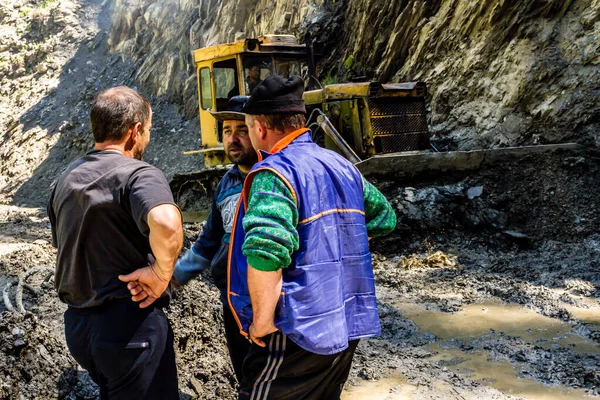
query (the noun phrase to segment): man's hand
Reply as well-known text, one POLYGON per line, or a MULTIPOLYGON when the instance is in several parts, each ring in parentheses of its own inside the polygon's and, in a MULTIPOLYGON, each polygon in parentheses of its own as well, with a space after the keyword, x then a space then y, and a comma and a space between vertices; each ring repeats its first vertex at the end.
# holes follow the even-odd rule
POLYGON ((162 204, 151 209, 148 214, 149 238, 149 243, 156 261, 153 265, 139 269, 127 275, 119 276, 120 281, 128 282, 127 288, 132 295, 132 301, 142 301, 139 307, 144 308, 150 305, 161 296, 168 286, 174 270, 176 261, 182 246, 183 236, 181 214, 176 206, 169 204, 162 204))
POLYGON ((262 328, 258 328, 252 323, 249 328, 249 332, 250 340, 254 343, 261 347, 265 347, 266 345, 262 339, 264 337, 271 333, 272 333, 278 330, 272 322, 270 325, 262 328))
POLYGON ((132 295, 132 300, 136 302, 142 301, 140 304, 140 308, 145 308, 152 304, 155 300, 159 298, 169 285, 170 276, 161 276, 160 268, 155 263, 152 266, 141 268, 127 275, 120 275, 119 279, 124 282, 128 282, 127 288, 132 295))

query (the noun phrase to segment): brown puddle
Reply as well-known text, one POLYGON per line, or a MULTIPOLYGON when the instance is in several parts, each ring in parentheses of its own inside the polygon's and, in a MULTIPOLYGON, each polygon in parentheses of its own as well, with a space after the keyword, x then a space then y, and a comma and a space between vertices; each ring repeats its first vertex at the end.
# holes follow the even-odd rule
MULTIPOLYGON (((520 338, 526 342, 548 348, 552 346, 567 347, 577 352, 600 353, 600 345, 571 332, 572 324, 549 318, 518 305, 498 302, 484 303, 464 306, 460 312, 451 314, 428 310, 418 305, 402 303, 394 304, 399 311, 418 325, 421 331, 430 332, 444 340, 457 339, 468 340, 478 338, 491 329, 520 338)), ((457 349, 447 349, 435 344, 427 347, 439 353, 431 359, 435 361, 454 361, 447 364, 447 368, 458 371, 464 370, 471 371, 471 377, 506 394, 520 396, 533 400, 565 400, 585 397, 585 391, 568 389, 563 387, 546 385, 531 379, 517 377, 518 371, 509 361, 488 361, 490 354, 486 352, 467 353, 457 349)), ((598 308, 585 309, 570 307, 572 314, 583 321, 598 322, 598 308)))
MULTIPOLYGON (((471 339, 479 337, 491 329, 504 334, 521 338, 525 342, 537 344, 542 347, 556 345, 570 348, 574 351, 583 353, 587 352, 600 353, 600 345, 587 340, 579 335, 570 332, 573 325, 559 320, 547 317, 515 304, 503 304, 498 301, 464 306, 460 312, 452 314, 428 310, 419 305, 402 303, 395 304, 399 311, 418 325, 422 331, 430 332, 445 340, 452 339, 471 339)), ((593 309, 577 309, 579 312, 573 312, 577 319, 577 314, 592 319, 597 317, 593 309)), ((576 308, 571 306, 570 311, 576 308)))
POLYGON ((209 212, 207 211, 193 211, 195 212, 184 211, 183 213, 182 211, 183 222, 186 223, 193 223, 206 221, 208 217, 209 212))
POLYGON ((517 377, 518 370, 508 361, 489 361, 489 352, 478 352, 466 353, 457 349, 446 349, 436 345, 428 346, 433 350, 438 351, 437 355, 431 358, 434 361, 444 361, 448 362, 452 360, 463 359, 459 364, 446 366, 452 370, 459 371, 470 370, 470 378, 487 386, 492 387, 508 395, 514 395, 533 400, 569 400, 581 398, 585 398, 585 390, 567 389, 563 387, 546 385, 532 379, 522 378, 517 377))
POLYGON ((585 302, 590 308, 582 308, 571 306, 573 305, 564 304, 563 307, 567 309, 573 316, 575 318, 587 324, 593 324, 600 325, 600 306, 597 301, 593 303, 589 300, 585 302))
MULTIPOLYGON (((461 339, 467 341, 480 337, 491 329, 546 348, 554 346, 565 347, 577 352, 600 353, 600 345, 571 332, 572 324, 549 318, 518 305, 498 302, 485 303, 464 306, 462 311, 452 314, 428 310, 416 304, 399 303, 394 304, 400 312, 419 326, 421 331, 430 332, 444 340, 453 339, 461 339)), ((490 361, 490 353, 482 351, 466 353, 458 349, 446 349, 435 343, 427 347, 439 354, 430 359, 441 363, 440 368, 446 367, 454 371, 466 373, 474 380, 509 395, 518 396, 531 400, 566 400, 587 398, 584 390, 570 389, 560 386, 545 385, 532 379, 518 377, 519 369, 508 361, 490 361)), ((373 381, 360 381, 360 386, 346 386, 341 398, 343 400, 396 400, 413 399, 412 395, 419 388, 409 384, 400 376, 373 381)), ((585 323, 600 324, 600 308, 595 301, 588 309, 566 306, 574 317, 585 323)), ((446 383, 439 381, 433 385, 442 392, 453 393, 446 383)))

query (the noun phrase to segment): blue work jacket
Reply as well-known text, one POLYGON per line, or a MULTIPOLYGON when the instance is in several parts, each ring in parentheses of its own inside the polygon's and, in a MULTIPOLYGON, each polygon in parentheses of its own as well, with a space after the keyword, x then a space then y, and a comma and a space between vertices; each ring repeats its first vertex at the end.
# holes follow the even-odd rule
POLYGON ((289 188, 296 202, 299 215, 297 229, 299 237, 299 249, 292 254, 292 263, 282 269, 282 292, 275 311, 275 325, 280 331, 305 350, 318 354, 334 354, 346 349, 350 340, 380 335, 380 326, 376 303, 374 279, 365 218, 362 176, 354 165, 336 153, 322 148, 312 142, 310 131, 302 130, 289 135, 272 150, 272 154, 261 152, 262 160, 254 166, 247 177, 234 220, 228 267, 228 300, 243 334, 247 335, 253 316, 247 282, 247 261, 241 249, 245 236, 242 223, 254 174, 259 171, 270 170, 279 176, 289 188))

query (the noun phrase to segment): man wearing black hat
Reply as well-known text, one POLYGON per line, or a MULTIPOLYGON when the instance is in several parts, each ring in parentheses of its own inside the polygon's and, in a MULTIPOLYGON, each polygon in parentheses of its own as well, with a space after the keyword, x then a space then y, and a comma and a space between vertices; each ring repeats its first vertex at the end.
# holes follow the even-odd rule
POLYGON ((190 250, 177 262, 173 276, 175 286, 184 284, 199 275, 202 270, 209 267, 216 285, 221 292, 226 340, 234 370, 240 382, 242 375, 242 364, 250 344, 240 333, 233 315, 227 303, 226 297, 227 275, 227 260, 231 229, 236 206, 241 192, 244 179, 246 175, 257 160, 257 154, 251 144, 248 134, 248 129, 244 121, 245 115, 240 111, 248 96, 235 96, 230 99, 227 111, 210 113, 218 120, 222 122, 223 140, 224 149, 230 161, 235 164, 225 175, 218 184, 210 213, 202 232, 190 250))
POLYGON ((229 260, 228 300, 241 331, 253 343, 244 363, 239 399, 338 399, 349 372, 354 352, 359 339, 379 335, 380 331, 368 238, 390 233, 396 225, 396 216, 384 196, 372 185, 366 181, 352 164, 336 153, 322 148, 312 142, 310 130, 305 127, 305 106, 302 98, 304 83, 301 78, 293 76, 288 79, 275 75, 267 78, 258 85, 244 106, 250 139, 260 158, 247 176, 233 226, 229 260))

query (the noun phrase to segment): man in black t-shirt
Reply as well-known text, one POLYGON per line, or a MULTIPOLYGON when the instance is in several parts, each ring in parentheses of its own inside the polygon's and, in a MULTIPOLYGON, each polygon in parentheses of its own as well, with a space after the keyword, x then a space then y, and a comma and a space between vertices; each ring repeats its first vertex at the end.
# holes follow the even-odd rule
POLYGON ((169 186, 161 171, 140 160, 149 142, 152 116, 150 104, 141 94, 127 87, 116 87, 101 92, 93 102, 90 118, 95 142, 94 150, 72 163, 59 178, 48 205, 48 214, 51 222, 53 243, 58 249, 55 283, 59 298, 69 306, 65 314, 65 335, 70 352, 100 387, 100 397, 114 399, 178 399, 178 392, 172 329, 162 309, 169 301, 168 285, 182 245, 182 226, 181 215, 173 200, 169 186))

